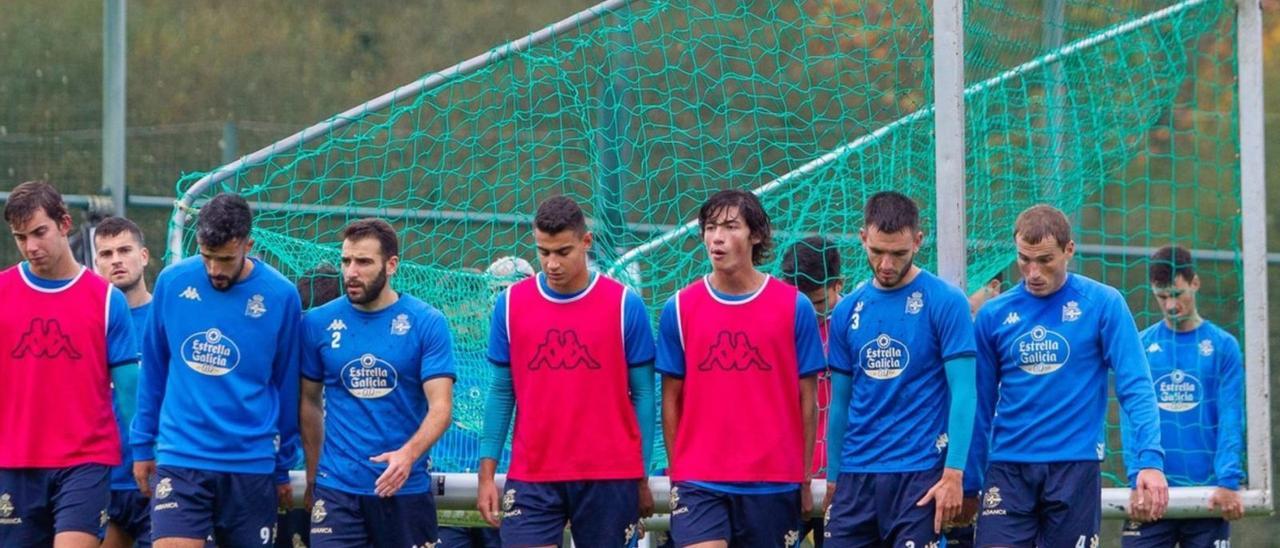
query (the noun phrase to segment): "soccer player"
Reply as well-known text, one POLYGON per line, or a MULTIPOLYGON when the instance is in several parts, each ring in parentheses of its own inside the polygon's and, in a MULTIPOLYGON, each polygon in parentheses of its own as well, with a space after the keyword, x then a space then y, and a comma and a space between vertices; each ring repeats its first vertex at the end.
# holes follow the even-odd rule
POLYGON ((670 454, 672 537, 678 546, 708 547, 797 545, 803 516, 813 510, 809 475, 816 425, 816 375, 826 370, 814 307, 798 289, 756 270, 768 257, 772 245, 770 220, 756 195, 740 190, 723 190, 711 196, 699 209, 698 224, 712 272, 686 287, 667 301, 660 317, 657 368, 663 375, 663 431, 670 454))
POLYGON ((451 422, 452 390, 456 374, 450 333, 444 316, 432 306, 408 294, 399 293, 388 284, 399 266, 399 241, 393 228, 382 219, 364 219, 351 222, 342 232, 342 272, 347 295, 308 312, 303 323, 302 399, 300 414, 307 465, 307 489, 311 493, 311 546, 429 546, 438 541, 437 524, 428 453, 451 422))
POLYGON ((145 496, 151 496, 152 540, 157 548, 203 547, 208 538, 225 547, 272 544, 277 505, 292 506, 288 471, 296 457, 297 434, 300 301, 295 286, 263 261, 250 257, 252 214, 248 203, 238 195, 223 192, 209 201, 199 212, 196 235, 200 254, 167 267, 157 278, 143 344, 143 362, 138 391, 138 406, 131 431, 135 479, 145 496))
MULTIPOLYGON (((131 220, 121 217, 108 217, 99 223, 94 229, 95 264, 96 271, 124 294, 129 307, 137 345, 141 347, 141 337, 153 299, 143 275, 150 257, 140 228, 131 220)), ((122 439, 122 464, 112 469, 110 483, 111 492, 108 513, 109 520, 103 547, 124 548, 135 545, 150 546, 149 500, 141 494, 132 474, 132 459, 128 441, 128 429, 136 408, 137 366, 131 366, 132 378, 128 381, 114 383, 114 402, 117 423, 122 439), (132 387, 127 393, 125 387, 132 387)))
MULTIPOLYGON (((1164 319, 1142 331, 1140 336, 1151 370, 1160 413, 1161 435, 1166 452, 1165 471, 1172 486, 1215 486, 1209 500, 1209 509, 1219 511, 1223 518, 1169 519, 1143 523, 1140 515, 1131 516, 1122 531, 1122 545, 1128 548, 1179 546, 1212 548, 1229 545, 1230 531, 1228 521, 1243 518, 1243 505, 1238 490, 1244 475, 1241 465, 1243 446, 1243 368, 1240 348, 1234 336, 1199 315, 1196 298, 1201 284, 1188 250, 1179 246, 1165 246, 1156 251, 1150 261, 1149 280, 1164 319)), ((1131 447, 1138 444, 1125 438, 1125 462, 1138 457, 1131 447)))
POLYGON ((121 446, 110 397, 112 381, 122 393, 132 392, 138 355, 125 296, 108 282, 77 263, 68 242, 73 222, 60 193, 47 182, 23 182, 10 192, 3 214, 24 261, 0 272, 0 301, 6 309, 0 316, 0 441, 0 546, 52 546, 70 548, 97 546, 107 513, 110 467, 121 463, 121 446))
POLYGON ((991 444, 977 444, 978 470, 987 470, 977 525, 978 546, 1096 546, 1101 517, 1100 462, 1105 455, 1104 422, 1107 406, 1107 373, 1115 374, 1115 390, 1123 412, 1131 419, 1127 425, 1135 458, 1125 463, 1137 471, 1134 507, 1142 515, 1157 518, 1163 515, 1168 499, 1155 398, 1150 374, 1133 318, 1118 290, 1066 270, 1076 250, 1067 216, 1052 206, 1036 205, 1022 212, 1015 221, 1014 236, 1022 282, 979 309, 976 321, 978 411, 974 436, 991 444))
POLYGON ((638 518, 652 512, 652 496, 646 476, 654 423, 653 378, 654 343, 648 316, 638 295, 615 280, 587 269, 587 256, 594 239, 579 205, 567 196, 556 196, 541 203, 534 217, 533 234, 541 271, 536 277, 518 281, 497 298, 490 328, 488 359, 496 366, 485 414, 479 466, 478 508, 490 524, 499 525, 503 547, 559 546, 566 522, 570 522, 574 541, 578 546, 622 547, 638 534, 638 518), (511 462, 501 496, 494 477, 514 406, 515 414, 511 462))
POLYGON ((874 277, 841 299, 831 319, 835 329, 830 342, 833 411, 828 432, 829 461, 840 465, 828 472, 828 483, 837 485, 828 512, 826 538, 838 546, 927 546, 938 541, 942 524, 955 518, 961 508, 963 475, 973 429, 975 389, 973 327, 966 296, 959 289, 913 263, 923 241, 918 208, 910 198, 897 192, 880 192, 866 201, 860 237, 874 277))
MULTIPOLYGON (((841 261, 839 251, 831 241, 819 236, 811 236, 797 242, 785 252, 782 258, 782 280, 796 287, 806 296, 815 309, 818 329, 825 353, 828 347, 828 318, 838 303, 843 286, 841 275, 841 261)), ((809 473, 811 477, 824 477, 827 467, 826 430, 831 399, 830 371, 826 370, 817 375, 817 422, 812 461, 809 473)), ((800 537, 805 539, 812 531, 814 548, 822 548, 824 539, 824 518, 814 517, 805 520, 800 537)))

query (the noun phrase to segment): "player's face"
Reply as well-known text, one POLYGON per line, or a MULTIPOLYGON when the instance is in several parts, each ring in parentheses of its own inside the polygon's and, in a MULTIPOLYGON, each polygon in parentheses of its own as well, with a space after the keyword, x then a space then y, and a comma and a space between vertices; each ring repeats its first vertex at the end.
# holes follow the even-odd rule
POLYGON ((234 239, 216 247, 206 245, 202 243, 199 246, 200 252, 206 272, 212 286, 219 291, 229 290, 242 276, 249 251, 254 243, 252 239, 247 238, 243 240, 234 239))
POLYGON ((874 226, 867 226, 860 230, 860 236, 878 287, 889 289, 899 286, 911 271, 915 254, 919 251, 923 238, 923 232, 907 228, 894 233, 884 233, 874 226))
POLYGON ((843 286, 843 282, 838 281, 829 285, 821 287, 805 294, 812 304, 819 319, 823 320, 828 317, 838 302, 840 292, 843 286))
POLYGON ((1065 282, 1067 275, 1067 267, 1074 253, 1074 242, 1070 240, 1064 248, 1060 247, 1055 237, 1050 235, 1035 244, 1029 244, 1020 237, 1016 238, 1017 258, 1017 265, 1028 291, 1033 295, 1043 297, 1056 292, 1065 282))
POLYGON ((581 289, 586 283, 589 275, 587 257, 593 238, 590 231, 579 234, 572 230, 563 230, 552 235, 534 228, 534 236, 540 268, 550 286, 558 291, 569 292, 581 289))
POLYGON ((1175 327, 1197 317, 1196 297, 1200 284, 1198 276, 1194 276, 1191 282, 1186 281, 1183 277, 1175 275, 1172 286, 1153 286, 1154 297, 1161 309, 1163 317, 1175 327))
POLYGON ((56 220, 50 218, 43 208, 38 208, 27 221, 9 225, 16 244, 22 256, 29 264, 32 271, 38 275, 46 275, 52 272, 70 251, 68 236, 71 229, 71 217, 65 214, 62 219, 56 220))
POLYGON ((731 272, 753 267, 752 256, 752 248, 761 242, 761 238, 753 233, 745 219, 741 218, 738 207, 725 207, 713 214, 702 227, 702 234, 705 248, 712 263, 713 269, 724 272, 731 272))
POLYGON ((351 303, 359 305, 371 303, 378 299, 387 285, 389 277, 393 275, 398 262, 398 256, 383 260, 380 241, 375 238, 363 238, 358 240, 343 240, 341 258, 345 292, 351 303))
POLYGON ((142 279, 149 257, 149 251, 140 245, 133 235, 126 231, 112 236, 95 235, 96 254, 95 259, 95 266, 98 273, 109 280, 114 286, 126 293, 138 286, 142 279))

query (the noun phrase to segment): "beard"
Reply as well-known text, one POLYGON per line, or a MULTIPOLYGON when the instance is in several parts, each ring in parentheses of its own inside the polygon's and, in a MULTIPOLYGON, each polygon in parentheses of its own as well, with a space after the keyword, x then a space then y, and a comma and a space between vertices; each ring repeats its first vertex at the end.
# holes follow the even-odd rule
POLYGON ((361 305, 370 303, 376 300, 385 288, 388 280, 386 267, 384 266, 379 272, 378 276, 368 284, 352 280, 346 281, 348 299, 354 304, 361 305), (360 293, 358 297, 352 295, 351 289, 357 287, 361 289, 360 293))
POLYGON ((239 279, 244 269, 244 263, 249 259, 243 259, 236 270, 229 276, 222 275, 218 276, 207 275, 211 284, 215 290, 224 291, 228 291, 239 279))
POLYGON ((133 279, 116 286, 121 292, 127 295, 139 286, 143 279, 143 273, 139 272, 137 276, 133 279))

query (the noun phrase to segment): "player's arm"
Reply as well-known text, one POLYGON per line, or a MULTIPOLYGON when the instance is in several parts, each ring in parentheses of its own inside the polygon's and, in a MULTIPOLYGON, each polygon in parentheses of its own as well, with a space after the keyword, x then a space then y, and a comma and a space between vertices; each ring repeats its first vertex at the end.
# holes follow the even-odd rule
POLYGON ((1241 353, 1237 341, 1227 338, 1218 352, 1218 385, 1217 404, 1218 408, 1217 443, 1214 460, 1214 470, 1217 481, 1216 488, 1210 496, 1209 509, 1220 511, 1225 519, 1232 520, 1243 518, 1243 504, 1238 491, 1244 473, 1241 464, 1243 444, 1244 371, 1241 353))
POLYGON ((306 484, 305 507, 310 508, 316 479, 319 459, 324 438, 323 409, 323 383, 303 377, 301 384, 301 389, 299 414, 301 439, 305 458, 306 484))
POLYGON ((1000 361, 995 338, 993 316, 989 309, 982 309, 975 320, 975 370, 974 374, 976 402, 971 442, 962 485, 965 499, 958 522, 970 523, 976 515, 978 494, 982 488, 989 458, 991 432, 1000 377, 1000 361))
POLYGON ((108 346, 110 374, 114 397, 124 425, 129 424, 136 412, 140 351, 136 334, 145 326, 134 325, 127 301, 122 292, 112 286, 109 297, 108 326, 107 342, 108 346))
POLYGON ((646 475, 650 465, 656 416, 656 408, 654 378, 654 366, 656 347, 647 311, 641 298, 634 292, 628 289, 625 294, 624 307, 624 337, 626 360, 629 367, 628 384, 631 401, 636 414, 642 447, 642 460, 646 475))
POLYGON ((165 328, 161 318, 165 311, 165 302, 168 289, 167 278, 162 274, 157 281, 152 303, 152 310, 145 323, 142 347, 142 357, 137 386, 137 408, 131 425, 130 444, 134 460, 134 478, 144 496, 151 497, 149 482, 155 471, 155 453, 154 448, 158 426, 160 409, 162 405, 167 378, 170 356, 165 328))
POLYGON ((849 412, 852 389, 854 360, 846 335, 851 323, 852 310, 857 298, 844 297, 832 313, 828 326, 829 330, 827 362, 830 370, 831 396, 826 434, 827 466, 827 488, 822 505, 824 509, 829 506, 834 495, 841 465, 842 453, 849 412))
POLYGON ((285 297, 285 308, 273 361, 271 382, 279 397, 278 415, 276 423, 279 442, 276 452, 275 481, 279 501, 282 508, 291 508, 293 499, 290 485, 289 472, 296 462, 299 448, 300 364, 302 353, 302 315, 300 298, 296 291, 290 290, 285 297))
POLYGON ((514 412, 515 398, 510 363, 510 346, 506 325, 506 315, 507 291, 499 294, 491 317, 487 357, 492 364, 492 378, 485 405, 481 440, 478 479, 477 508, 486 522, 495 527, 500 523, 499 500, 495 478, 498 462, 504 448, 514 412))
POLYGON ((1104 361, 1115 373, 1115 389, 1125 421, 1131 431, 1126 436, 1133 441, 1137 457, 1136 462, 1125 464, 1138 469, 1132 512, 1140 519, 1155 520, 1163 516, 1168 500, 1168 488, 1163 473, 1163 450, 1161 446, 1158 410, 1150 370, 1133 318, 1119 293, 1111 289, 1101 317, 1100 336, 1104 361))
POLYGON ((813 508, 812 491, 810 487, 812 478, 808 476, 808 463, 812 463, 817 425, 817 376, 826 371, 826 361, 816 319, 816 312, 810 300, 802 294, 797 294, 795 310, 794 335, 798 371, 800 376, 799 389, 799 399, 803 430, 803 456, 805 464, 806 475, 801 487, 801 513, 807 518, 813 508))
POLYGON ((947 452, 942 477, 917 504, 922 505, 931 502, 935 505, 935 532, 940 532, 944 523, 952 522, 960 515, 964 496, 963 477, 973 433, 974 416, 976 411, 976 385, 974 335, 972 316, 962 292, 953 291, 940 307, 933 307, 930 311, 944 362, 943 366, 949 392, 949 407, 947 431, 947 452))
POLYGON ((678 313, 676 307, 677 295, 670 298, 664 306, 659 321, 655 368, 662 376, 662 422, 664 442, 669 455, 673 455, 676 447, 676 438, 683 405, 683 387, 685 370, 684 353, 678 323, 678 313))

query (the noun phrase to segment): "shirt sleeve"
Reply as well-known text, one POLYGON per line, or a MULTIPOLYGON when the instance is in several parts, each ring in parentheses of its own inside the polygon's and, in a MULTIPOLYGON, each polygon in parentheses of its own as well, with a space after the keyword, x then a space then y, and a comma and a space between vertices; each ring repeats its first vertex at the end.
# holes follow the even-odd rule
POLYGON ((1218 436, 1214 462, 1214 469, 1218 486, 1234 490, 1239 488, 1244 475, 1241 463, 1243 444, 1244 370, 1240 348, 1235 338, 1227 336, 1220 341, 1218 392, 1217 402, 1219 422, 1217 426, 1218 436))
POLYGON ((275 480, 278 485, 290 482, 288 472, 293 468, 298 459, 300 444, 298 424, 298 412, 300 397, 300 375, 299 371, 302 349, 301 337, 302 319, 300 295, 290 286, 284 297, 284 317, 281 324, 273 365, 272 383, 279 395, 279 407, 277 419, 277 434, 279 438, 276 459, 275 480))
POLYGON ((628 288, 625 292, 623 308, 624 338, 626 360, 629 366, 636 367, 644 365, 654 361, 656 348, 651 325, 648 313, 643 301, 638 294, 628 288))
POLYGON ((487 357, 489 361, 498 366, 509 367, 511 359, 510 354, 510 344, 506 321, 507 305, 510 289, 500 292, 496 298, 490 324, 487 357))
POLYGON ((664 306, 659 321, 659 336, 657 342, 657 353, 655 361, 655 368, 659 373, 676 378, 683 378, 685 374, 685 365, 684 350, 682 346, 678 323, 678 317, 676 301, 678 294, 671 297, 664 306))
POLYGON ((140 327, 133 324, 132 317, 129 310, 127 300, 121 291, 113 286, 109 289, 108 305, 107 350, 109 368, 138 362, 140 358, 137 339, 134 330, 140 327))
POLYGON ((845 334, 852 321, 852 312, 856 298, 846 297, 840 300, 832 314, 828 324, 828 362, 833 370, 838 371, 847 375, 851 375, 856 364, 849 347, 845 334))
POLYGON ((975 390, 977 403, 974 418, 974 430, 972 435, 970 449, 963 478, 963 489, 966 495, 973 496, 982 488, 988 463, 992 426, 999 382, 1001 365, 994 334, 991 329, 991 311, 986 308, 980 310, 975 323, 975 390))
POLYGON ((817 323, 816 312, 811 303, 804 294, 797 292, 795 312, 796 312, 794 333, 799 375, 803 377, 826 371, 825 357, 817 323))
POLYGON ((1130 470, 1151 468, 1163 470, 1163 455, 1159 419, 1153 383, 1145 353, 1140 343, 1136 325, 1121 295, 1112 288, 1106 303, 1100 327, 1100 338, 1104 361, 1115 374, 1115 390, 1130 431, 1126 438, 1133 440, 1137 457, 1135 461, 1126 463, 1130 470))
POLYGON ((314 310, 305 314, 301 328, 301 352, 300 373, 303 378, 315 382, 322 383, 324 370, 323 363, 320 353, 321 345, 326 343, 320 340, 315 331, 314 325, 321 323, 313 320, 318 318, 314 310))
POLYGON ((435 378, 444 377, 456 380, 456 363, 452 345, 452 338, 447 322, 441 313, 437 312, 425 318, 428 328, 420 331, 420 341, 422 352, 420 367, 420 377, 423 383, 435 378))
POLYGON ((144 326, 142 356, 137 392, 137 408, 131 425, 129 440, 134 459, 139 461, 155 459, 154 449, 160 409, 163 399, 167 378, 170 357, 166 333, 161 318, 166 310, 164 302, 168 287, 166 283, 167 278, 162 274, 157 280, 152 302, 152 309, 144 326))
POLYGON ((973 322, 967 298, 957 290, 947 286, 943 300, 943 306, 933 308, 933 322, 936 329, 943 361, 947 362, 960 358, 976 356, 973 322))

